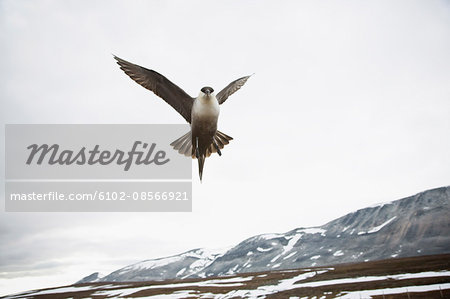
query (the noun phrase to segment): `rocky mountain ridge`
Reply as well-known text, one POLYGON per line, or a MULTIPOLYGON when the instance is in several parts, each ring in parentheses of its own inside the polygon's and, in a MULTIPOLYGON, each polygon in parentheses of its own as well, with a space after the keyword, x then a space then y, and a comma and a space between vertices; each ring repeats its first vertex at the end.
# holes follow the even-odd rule
MULTIPOLYGON (((390 258, 450 253, 450 186, 430 190, 402 199, 358 210, 318 227, 306 228, 298 228, 285 233, 263 234, 249 238, 224 252, 212 252, 202 249, 196 249, 174 256, 140 262, 117 270, 96 281, 136 281, 197 278, 232 275, 242 273, 287 269, 379 260, 390 258)), ((87 282, 85 277, 82 282, 87 282)))

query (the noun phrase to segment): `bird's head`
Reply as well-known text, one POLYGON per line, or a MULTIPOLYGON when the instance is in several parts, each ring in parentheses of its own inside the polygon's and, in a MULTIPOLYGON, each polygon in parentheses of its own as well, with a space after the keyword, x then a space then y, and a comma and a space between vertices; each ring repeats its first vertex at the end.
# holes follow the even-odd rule
POLYGON ((200 96, 206 97, 210 97, 214 92, 214 89, 210 87, 204 87, 201 89, 200 96))

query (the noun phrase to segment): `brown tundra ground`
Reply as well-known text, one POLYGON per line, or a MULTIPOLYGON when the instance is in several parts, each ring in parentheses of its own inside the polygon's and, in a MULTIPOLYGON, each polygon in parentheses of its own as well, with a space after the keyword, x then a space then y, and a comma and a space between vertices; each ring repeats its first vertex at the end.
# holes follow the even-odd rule
POLYGON ((20 298, 91 298, 95 299, 106 298, 232 298, 369 298, 403 298, 407 299, 426 298, 450 298, 450 254, 405 258, 401 258, 350 264, 343 264, 326 267, 316 267, 300 269, 270 271, 244 274, 222 277, 211 277, 203 279, 192 279, 161 281, 131 282, 109 282, 80 284, 61 287, 30 291, 18 294, 1 297, 5 299, 20 298))

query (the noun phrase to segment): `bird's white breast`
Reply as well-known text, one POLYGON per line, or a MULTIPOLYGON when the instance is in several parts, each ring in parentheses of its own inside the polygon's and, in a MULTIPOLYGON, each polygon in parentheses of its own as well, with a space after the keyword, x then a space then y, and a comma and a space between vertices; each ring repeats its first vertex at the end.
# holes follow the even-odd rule
POLYGON ((194 102, 192 110, 192 121, 201 120, 206 120, 217 121, 220 111, 219 105, 215 95, 210 95, 209 97, 203 96, 199 96, 194 102))

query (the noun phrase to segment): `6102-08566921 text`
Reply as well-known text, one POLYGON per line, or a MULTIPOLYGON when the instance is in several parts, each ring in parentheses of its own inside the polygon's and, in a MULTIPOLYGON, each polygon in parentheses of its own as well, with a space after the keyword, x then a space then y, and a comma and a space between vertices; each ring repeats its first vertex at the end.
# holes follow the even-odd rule
POLYGON ((93 192, 84 192, 72 193, 53 191, 47 192, 11 193, 8 200, 15 201, 97 201, 95 200, 104 201, 122 201, 131 200, 138 201, 136 200, 149 201, 183 201, 190 200, 187 191, 142 191, 140 192, 136 191, 132 192, 120 191, 99 191, 97 190, 93 192))

